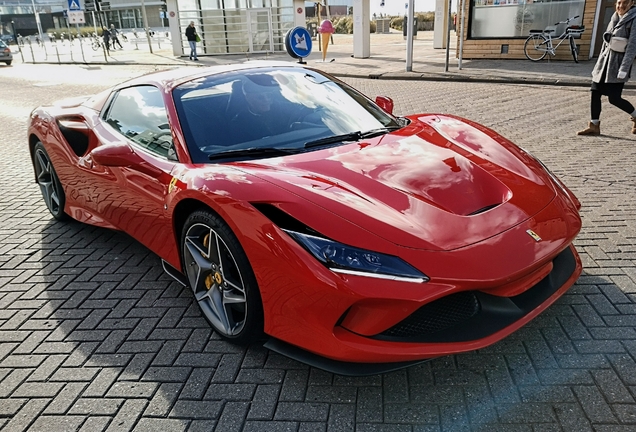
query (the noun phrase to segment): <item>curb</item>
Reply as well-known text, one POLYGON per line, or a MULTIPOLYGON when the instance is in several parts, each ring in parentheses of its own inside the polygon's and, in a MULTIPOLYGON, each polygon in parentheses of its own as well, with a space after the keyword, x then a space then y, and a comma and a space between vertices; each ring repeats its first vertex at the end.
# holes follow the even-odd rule
MULTIPOLYGON (((330 71, 322 70, 329 74, 338 77, 379 80, 427 81, 432 82, 466 82, 481 83, 537 85, 571 87, 590 87, 591 79, 572 78, 568 79, 558 78, 529 78, 506 76, 458 75, 454 73, 448 74, 425 72, 410 72, 357 73, 330 71)), ((105 61, 83 62, 61 61, 23 62, 23 64, 79 65, 84 66, 128 66, 133 65, 187 67, 208 67, 213 65, 202 63, 192 63, 185 60, 176 59, 172 62, 168 61, 163 62, 125 61, 115 61, 109 62, 105 61)), ((636 82, 629 82, 625 84, 625 89, 636 89, 636 82)))

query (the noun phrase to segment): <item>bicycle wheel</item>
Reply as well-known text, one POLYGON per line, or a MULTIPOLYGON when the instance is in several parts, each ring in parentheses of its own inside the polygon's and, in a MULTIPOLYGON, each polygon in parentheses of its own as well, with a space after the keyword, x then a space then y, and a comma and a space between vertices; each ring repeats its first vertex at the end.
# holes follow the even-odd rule
POLYGON ((532 61, 540 61, 546 56, 547 52, 547 41, 546 37, 540 34, 533 34, 525 40, 524 49, 524 53, 527 58, 532 61))
POLYGON ((92 48, 95 52, 96 51, 100 48, 100 43, 95 41, 93 41, 92 44, 92 48))
POLYGON ((570 37, 569 40, 570 47, 573 58, 576 64, 577 62, 578 64, 578 50, 575 42, 573 37, 570 37))

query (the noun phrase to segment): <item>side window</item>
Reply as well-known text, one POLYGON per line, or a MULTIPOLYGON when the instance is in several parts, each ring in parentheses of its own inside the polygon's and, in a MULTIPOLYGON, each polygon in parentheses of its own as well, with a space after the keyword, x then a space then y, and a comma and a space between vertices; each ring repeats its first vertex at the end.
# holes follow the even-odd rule
POLYGON ((120 90, 114 98, 104 119, 107 123, 129 139, 152 153, 173 160, 177 160, 172 140, 172 136, 163 99, 160 90, 153 86, 137 86, 120 90))

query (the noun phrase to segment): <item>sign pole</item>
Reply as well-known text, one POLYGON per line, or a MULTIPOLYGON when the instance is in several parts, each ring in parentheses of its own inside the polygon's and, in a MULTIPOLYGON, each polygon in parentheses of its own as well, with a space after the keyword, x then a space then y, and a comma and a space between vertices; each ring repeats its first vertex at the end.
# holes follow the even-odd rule
POLYGON ((73 42, 70 25, 69 18, 67 18, 67 26, 69 42, 69 50, 72 64, 73 63, 76 62, 75 61, 73 57, 73 42))
POLYGON ((145 1, 141 0, 141 4, 142 14, 145 30, 149 46, 149 49, 151 54, 153 53, 151 40, 148 25, 146 10, 145 5, 145 1))
POLYGON ((91 11, 91 14, 93 22, 94 29, 96 37, 98 37, 97 31, 96 20, 94 11, 91 11))
MULTIPOLYGON (((462 68, 463 51, 464 31, 464 19, 465 0, 461 0, 462 5, 461 6, 461 21, 459 34, 460 36, 460 40, 458 64, 458 69, 461 70, 462 68)), ((458 21, 460 15, 458 13, 458 21)))
POLYGON ((446 46, 445 67, 445 72, 448 72, 449 68, 449 61, 450 39, 450 31, 451 31, 450 27, 452 15, 451 14, 452 0, 449 0, 448 13, 447 37, 446 42, 446 46))
POLYGON ((406 40, 406 72, 412 72, 413 54, 413 47, 414 25, 414 0, 409 0, 407 14, 407 22, 402 24, 407 26, 406 40))
POLYGON ((83 39, 80 34, 79 23, 76 23, 76 28, 81 51, 83 63, 86 63, 83 47, 83 39))

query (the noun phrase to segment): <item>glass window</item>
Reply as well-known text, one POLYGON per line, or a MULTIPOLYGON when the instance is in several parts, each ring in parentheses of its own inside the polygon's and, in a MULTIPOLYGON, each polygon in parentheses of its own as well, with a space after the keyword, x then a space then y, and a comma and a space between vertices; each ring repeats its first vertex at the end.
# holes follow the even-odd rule
POLYGON ((154 154, 173 160, 176 159, 172 140, 172 136, 163 99, 160 91, 154 86, 138 86, 120 90, 114 97, 105 117, 105 121, 125 137, 154 154))
POLYGON ((548 28, 555 29, 558 37, 565 29, 565 25, 555 26, 554 24, 577 15, 581 17, 569 24, 581 24, 585 0, 555 0, 551 1, 523 0, 472 0, 472 6, 470 28, 470 38, 504 38, 527 37, 530 30, 542 30, 548 28))
POLYGON ((174 100, 182 129, 193 161, 200 163, 209 162, 209 157, 231 151, 266 149, 279 149, 289 152, 305 152, 305 143, 336 135, 373 131, 400 127, 396 119, 383 111, 364 96, 345 84, 331 80, 317 72, 304 69, 261 68, 257 71, 230 73, 210 76, 182 84, 173 91, 174 100))
POLYGON ((134 10, 128 9, 121 11, 122 21, 122 28, 135 28, 136 24, 134 10))

